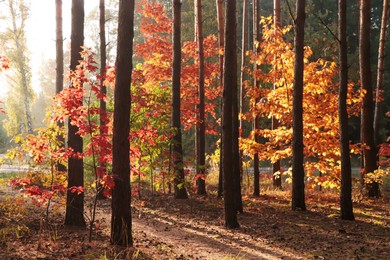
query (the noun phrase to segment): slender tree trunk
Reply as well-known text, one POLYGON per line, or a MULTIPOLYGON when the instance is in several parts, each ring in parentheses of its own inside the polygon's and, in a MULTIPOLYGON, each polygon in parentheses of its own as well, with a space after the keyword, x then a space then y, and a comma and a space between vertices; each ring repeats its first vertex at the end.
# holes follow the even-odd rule
POLYGON ((303 142, 303 86, 304 64, 303 55, 304 57, 304 35, 305 13, 305 0, 296 0, 296 17, 294 22, 295 26, 294 53, 295 51, 294 70, 294 79, 293 102, 293 126, 292 149, 293 156, 292 161, 292 209, 295 210, 297 209, 306 210, 305 201, 304 167, 303 142))
POLYGON ((381 121, 382 113, 382 104, 381 100, 383 88, 384 74, 385 70, 384 66, 385 58, 385 49, 386 41, 387 33, 386 35, 389 10, 389 0, 383 0, 383 5, 380 34, 378 53, 377 81, 376 92, 375 108, 374 113, 374 143, 376 147, 381 143, 380 132, 381 121))
POLYGON ((177 199, 187 199, 188 197, 185 187, 185 181, 183 164, 182 141, 180 114, 180 91, 181 85, 180 81, 181 73, 181 0, 173 0, 173 56, 172 79, 172 126, 175 130, 172 141, 172 153, 174 168, 174 197, 177 199))
MULTIPOLYGON (((273 180, 273 186, 277 188, 281 188, 281 184, 282 176, 280 170, 281 169, 280 164, 280 160, 279 160, 272 164, 273 180), (275 175, 278 171, 280 175, 275 175)), ((275 32, 281 25, 281 11, 280 0, 274 0, 274 20, 275 32)), ((272 117, 272 130, 276 130, 279 126, 279 121, 274 117, 272 117)), ((273 89, 275 90, 277 86, 273 85, 273 89)), ((277 146, 277 149, 279 149, 279 146, 277 146)))
MULTIPOLYGON (((64 64, 63 59, 64 61, 63 46, 63 33, 62 26, 63 28, 62 15, 62 0, 56 0, 56 94, 63 90, 64 80, 64 64)), ((65 138, 61 134, 56 137, 60 144, 60 148, 65 148, 65 138)), ((66 171, 65 165, 58 163, 56 167, 58 171, 66 171)), ((64 125, 64 122, 56 122, 61 129, 64 125)))
MULTIPOLYGON (((219 83, 222 88, 223 84, 223 80, 224 68, 223 70, 224 62, 224 26, 223 5, 224 0, 216 0, 217 10, 218 27, 219 43, 219 50, 220 48, 219 57, 219 63, 220 81, 219 83)), ((218 197, 221 198, 223 194, 223 169, 222 171, 223 165, 222 161, 223 139, 223 132, 221 129, 220 157, 219 177, 218 188, 218 197)), ((222 109, 222 102, 223 104, 222 97, 221 102, 221 111, 222 109)), ((223 117, 222 120, 221 125, 223 125, 223 117)))
MULTIPOLYGON (((247 48, 247 36, 248 32, 247 27, 248 5, 248 0, 244 0, 243 2, 242 17, 242 32, 241 59, 240 82, 240 94, 239 113, 242 114, 244 113, 245 91, 244 87, 245 81, 246 54, 247 48)), ((243 173, 243 152, 244 151, 240 150, 239 160, 240 172, 241 179, 242 181, 243 173)), ((243 132, 244 122, 243 117, 240 117, 239 122, 239 137, 242 138, 243 136, 243 132)))
POLYGON ((111 238, 111 243, 124 246, 132 246, 133 242, 132 237, 131 197, 130 176, 130 145, 129 141, 130 121, 131 94, 130 89, 132 74, 132 62, 133 48, 134 26, 134 0, 120 0, 119 5, 118 30, 116 67, 116 76, 114 98, 113 146, 113 161, 112 170, 115 182, 115 187, 113 191, 112 198, 111 238))
MULTIPOLYGON (((260 0, 253 0, 253 27, 254 39, 258 42, 262 41, 261 40, 260 15, 260 0)), ((257 151, 254 155, 253 163, 254 171, 254 187, 253 196, 260 196, 260 189, 259 166, 259 159, 257 151)), ((259 130, 259 119, 257 115, 255 115, 253 119, 254 120, 252 128, 253 128, 254 134, 254 138, 256 142, 259 142, 259 138, 256 133, 255 133, 258 128, 259 130)), ((260 82, 255 77, 254 79, 254 83, 257 88, 261 87, 260 86, 260 82)), ((254 53, 258 53, 258 49, 254 43, 253 48, 254 53)), ((258 64, 254 63, 254 71, 258 70, 257 69, 257 65, 258 64)), ((260 101, 256 100, 256 103, 260 101)))
MULTIPOLYGON (((14 2, 9 0, 9 6, 11 15, 13 30, 15 44, 16 46, 16 65, 20 73, 21 79, 21 83, 23 91, 23 101, 26 124, 27 124, 27 133, 32 134, 33 132, 31 110, 30 105, 29 91, 30 85, 30 80, 27 76, 28 72, 28 64, 26 64, 25 54, 25 47, 23 47, 23 41, 25 41, 24 30, 25 32, 24 24, 27 16, 22 15, 23 22, 22 23, 21 28, 18 28, 16 20, 18 16, 17 11, 19 10, 15 10, 14 2)), ((22 3, 18 8, 27 8, 22 3)))
MULTIPOLYGON (((75 187, 84 186, 83 173, 84 175, 83 163, 83 159, 75 158, 71 156, 68 159, 68 185, 66 209, 65 225, 80 226, 85 226, 84 213, 84 193, 77 194, 76 192, 71 192, 68 188, 75 187)), ((80 53, 84 44, 84 0, 72 0, 72 19, 71 42, 71 60, 70 69, 75 70, 79 62, 82 58, 80 53)), ((74 153, 83 153, 83 141, 80 135, 77 134, 78 130, 78 127, 72 124, 71 120, 68 121, 68 147, 72 149, 74 153)))
POLYGON ((339 10, 338 16, 339 30, 339 49, 340 73, 339 102, 338 113, 339 117, 340 135, 341 168, 341 181, 340 200, 341 218, 347 220, 354 220, 352 200, 352 191, 351 168, 350 154, 348 132, 348 116, 346 99, 347 101, 348 83, 348 61, 347 54, 348 50, 347 39, 347 0, 338 0, 339 10))
POLYGON ((197 187, 197 194, 202 195, 206 194, 205 179, 199 176, 205 176, 205 110, 205 99, 204 76, 204 50, 203 43, 202 8, 202 0, 195 0, 196 29, 196 39, 198 47, 198 78, 198 93, 199 103, 197 107, 196 112, 198 117, 196 129, 196 143, 197 173, 198 177, 196 181, 197 187))
POLYGON ((223 84, 223 141, 222 157, 223 169, 223 175, 225 219, 225 228, 235 228, 239 227, 237 219, 237 206, 235 202, 235 186, 234 182, 236 181, 235 174, 235 165, 238 165, 238 158, 234 157, 236 153, 233 151, 235 148, 234 143, 234 139, 238 139, 238 136, 234 136, 234 120, 233 115, 234 96, 238 97, 235 92, 237 89, 237 71, 236 20, 236 0, 226 0, 226 6, 225 41, 224 47, 225 53, 224 65, 223 84))
MULTIPOLYGON (((374 113, 373 108, 373 91, 371 78, 370 53, 370 31, 371 23, 370 25, 371 0, 361 0, 360 4, 360 24, 359 53, 360 77, 362 88, 365 93, 362 103, 362 144, 364 144, 363 152, 364 164, 364 174, 372 173, 377 169, 376 160, 376 151, 374 143, 373 120, 374 113)), ((366 183, 366 187, 369 197, 380 197, 379 185, 376 181, 371 183, 366 183)))
MULTIPOLYGON (((107 89, 104 83, 105 78, 106 74, 106 47, 105 24, 105 0, 100 0, 99 5, 100 16, 99 18, 100 40, 100 73, 101 77, 100 84, 100 90, 102 94, 107 95, 107 89)), ((100 136, 104 136, 108 134, 107 132, 106 125, 108 121, 106 107, 106 102, 104 99, 100 99, 100 136)), ((97 186, 97 199, 104 199, 103 192, 103 188, 100 182, 101 177, 98 172, 96 178, 97 183, 96 188, 97 186)), ((99 165, 103 172, 106 172, 106 163, 101 162, 99 165)))

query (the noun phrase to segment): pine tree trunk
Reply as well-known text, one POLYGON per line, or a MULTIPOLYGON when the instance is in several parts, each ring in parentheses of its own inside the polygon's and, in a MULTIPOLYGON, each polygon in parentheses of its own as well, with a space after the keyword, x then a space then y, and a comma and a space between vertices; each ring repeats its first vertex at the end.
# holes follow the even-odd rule
POLYGON ((348 87, 348 59, 347 54, 348 50, 347 41, 347 0, 338 0, 339 10, 338 18, 339 26, 339 49, 340 71, 340 76, 339 83, 340 81, 339 94, 339 105, 338 109, 340 132, 340 141, 341 163, 341 178, 340 201, 341 218, 345 220, 354 220, 352 200, 352 188, 350 152, 349 146, 348 127, 347 97, 348 87))
POLYGON ((237 206, 235 198, 235 185, 236 177, 235 166, 238 165, 238 158, 235 157, 236 153, 232 150, 236 149, 233 141, 239 137, 234 135, 233 110, 234 100, 235 91, 237 91, 237 71, 236 20, 236 0, 227 0, 226 5, 225 41, 224 47, 225 53, 223 83, 223 147, 222 152, 223 174, 224 182, 223 180, 224 192, 225 224, 225 228, 235 228, 239 227, 237 219, 237 206))
POLYGON ((182 141, 180 113, 180 95, 181 59, 181 0, 173 0, 173 57, 172 80, 172 127, 176 130, 172 140, 172 152, 174 172, 174 197, 177 199, 187 199, 188 197, 185 186, 185 181, 183 164, 182 141))
MULTIPOLYGON (((280 171, 281 167, 280 164, 280 160, 279 160, 272 164, 273 182, 273 186, 277 188, 281 188, 281 184, 282 176, 280 171), (280 175, 275 175, 278 171, 280 175)), ((274 20, 275 32, 281 25, 281 13, 280 0, 274 0, 274 20)), ((274 117, 272 117, 272 130, 276 130, 279 126, 279 121, 274 117)), ((273 88, 275 91, 276 86, 274 84, 273 88)), ((279 146, 277 146, 277 149, 279 149, 279 146)))
MULTIPOLYGON (((66 209, 65 221, 65 225, 78 226, 82 227, 86 225, 84 218, 84 193, 77 194, 76 192, 72 192, 68 189, 75 186, 77 187, 84 186, 83 173, 84 175, 83 163, 83 159, 68 157, 68 185, 66 209)), ((71 42, 71 60, 70 69, 75 70, 79 62, 82 58, 80 53, 84 44, 84 0, 72 0, 72 19, 71 42)), ((77 126, 72 125, 71 119, 68 123, 68 147, 72 149, 74 153, 83 153, 83 141, 80 135, 76 134, 79 130, 77 126)))
POLYGON ((376 97, 374 115, 374 143, 377 148, 382 141, 380 137, 380 132, 382 113, 382 109, 381 94, 383 90, 384 76, 385 69, 384 65, 385 59, 385 52, 387 24, 389 12, 389 0, 383 0, 383 6, 381 24, 379 44, 378 53, 377 79, 376 93, 376 97))
MULTIPOLYGON (((219 47, 220 52, 219 53, 219 67, 220 79, 219 83, 222 89, 223 84, 224 60, 224 26, 223 5, 223 0, 216 0, 217 12, 218 25, 219 47)), ((221 128, 221 134, 220 139, 221 137, 220 148, 220 162, 219 173, 218 192, 218 196, 220 199, 223 195, 223 169, 222 171, 223 165, 222 161, 223 139, 223 135, 222 126, 221 128)), ((221 110, 222 112, 222 105, 223 101, 222 100, 224 98, 221 98, 221 110)), ((222 119, 221 126, 223 125, 223 117, 222 119)))
MULTIPOLYGON (((254 39, 258 42, 262 41, 261 40, 261 36, 260 19, 261 18, 260 13, 260 0, 254 0, 253 5, 253 22, 254 20, 253 27, 254 39)), ((260 189, 259 166, 259 159, 257 151, 254 155, 253 163, 254 171, 254 187, 253 196, 260 196, 260 189)), ((256 114, 253 119, 254 121, 252 126, 254 133, 258 128, 259 130, 259 120, 256 114)), ((260 83, 255 77, 254 79, 254 83, 257 88, 261 87, 260 86, 260 83)), ((258 53, 258 49, 254 43, 253 48, 254 53, 258 53)), ((256 142, 259 142, 259 138, 255 132, 254 137, 254 138, 256 142)), ((254 63, 254 71, 258 70, 257 69, 257 65, 258 64, 254 63)), ((260 101, 256 100, 256 103, 260 101)))
MULTIPOLYGON (((244 113, 245 91, 244 87, 245 81, 246 56, 247 46, 247 36, 248 32, 247 27, 248 5, 248 0, 244 0, 243 2, 242 17, 242 38, 241 53, 240 86, 240 94, 239 113, 242 114, 244 113)), ((239 161, 240 171, 241 181, 243 177, 243 152, 244 151, 240 150, 239 161)), ((243 117, 240 117, 239 122, 239 137, 241 138, 243 137, 244 123, 243 117)))
MULTIPOLYGON (((99 18, 100 40, 100 73, 101 77, 100 84, 100 90, 102 94, 107 95, 107 89, 104 83, 105 78, 106 74, 106 47, 105 24, 105 0, 100 0, 99 5, 100 16, 99 18)), ((108 120, 107 115, 106 106, 106 102, 104 99, 100 99, 100 135, 103 136, 107 135, 106 125, 108 120)), ((97 190, 97 199, 104 199, 103 192, 103 188, 99 180, 103 176, 99 176, 96 172, 97 190)), ((104 162, 99 165, 103 172, 106 172, 106 165, 104 162)))
POLYGON ((130 121, 131 94, 130 89, 132 74, 132 62, 133 48, 134 26, 134 0, 121 0, 119 4, 118 31, 115 86, 114 101, 113 143, 113 160, 112 171, 114 176, 115 184, 112 196, 111 240, 112 244, 127 246, 132 246, 133 242, 132 237, 131 197, 130 176, 130 145, 129 141, 130 121))
MULTIPOLYGON (((370 63, 370 25, 371 0, 361 0, 360 13, 359 61, 360 69, 360 77, 362 88, 365 93, 362 103, 362 142, 364 145, 363 151, 364 165, 364 174, 372 173, 377 169, 376 160, 376 151, 374 143, 373 119, 374 115, 373 106, 373 93, 371 68, 370 63)), ((376 182, 370 182, 365 184, 369 197, 380 197, 379 184, 376 182)))
POLYGON ((199 176, 205 176, 205 114, 205 99, 204 76, 204 50, 203 43, 202 8, 202 0, 195 0, 195 5, 196 27, 196 39, 198 47, 198 88, 198 93, 199 103, 197 107, 196 112, 198 117, 196 129, 196 151, 197 165, 196 165, 198 177, 196 181, 197 187, 197 194, 202 195, 206 194, 205 179, 199 176))
MULTIPOLYGON (((62 0, 56 0, 56 94, 63 90, 64 80, 64 68, 63 39, 63 33, 62 26, 63 28, 62 15, 62 0)), ((60 144, 60 148, 65 148, 65 138, 61 135, 57 135, 57 139, 60 144)), ((58 171, 66 172, 66 168, 64 164, 58 163, 56 167, 58 171)), ((64 122, 56 122, 61 129, 64 125, 64 122)))
POLYGON ((304 64, 303 55, 304 57, 304 35, 305 13, 305 0, 296 0, 296 18, 294 22, 295 26, 294 51, 295 52, 294 69, 294 78, 293 101, 293 126, 292 149, 292 205, 293 210, 299 209, 306 210, 305 201, 304 167, 303 142, 303 86, 304 64))

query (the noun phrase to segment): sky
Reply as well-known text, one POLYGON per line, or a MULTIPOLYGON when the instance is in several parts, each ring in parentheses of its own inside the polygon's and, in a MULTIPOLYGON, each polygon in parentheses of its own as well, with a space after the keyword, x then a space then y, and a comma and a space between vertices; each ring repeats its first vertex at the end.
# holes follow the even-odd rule
MULTIPOLYGON (((25 2, 30 2, 30 14, 26 29, 27 31, 27 42, 30 53, 30 64, 33 76, 32 80, 32 84, 35 91, 39 93, 40 89, 38 80, 36 76, 37 75, 43 61, 49 59, 55 59, 55 0, 28 0, 25 2)), ((68 45, 70 40, 71 12, 71 0, 63 0, 63 24, 64 48, 68 45)), ((85 12, 86 16, 95 8, 99 6, 99 0, 85 0, 85 12)), ((0 96, 4 96, 7 91, 7 85, 5 81, 4 76, 0 76, 0 96)), ((5 15, 1 10, 5 10, 0 6, 0 15, 5 15)))

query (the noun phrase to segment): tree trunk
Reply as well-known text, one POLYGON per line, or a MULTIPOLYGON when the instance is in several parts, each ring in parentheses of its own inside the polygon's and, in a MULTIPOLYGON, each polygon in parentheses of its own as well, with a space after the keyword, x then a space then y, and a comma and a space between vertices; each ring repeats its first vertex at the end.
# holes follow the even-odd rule
MULTIPOLYGON (((66 209, 65 225, 78 226, 82 227, 85 226, 84 213, 84 193, 77 194, 76 192, 72 192, 68 189, 75 186, 77 187, 84 186, 83 173, 84 175, 83 163, 83 159, 75 158, 71 156, 68 159, 68 185, 66 209)), ((72 0, 72 17, 71 40, 71 60, 70 69, 75 70, 79 62, 82 58, 80 53, 84 44, 84 0, 72 0)), ((72 149, 74 153, 83 153, 83 141, 80 135, 76 134, 78 131, 78 127, 71 124, 73 123, 69 119, 68 124, 68 147, 72 149)))
POLYGON ((205 138, 205 100, 204 77, 204 50, 203 43, 202 8, 202 0, 195 0, 195 5, 196 27, 196 39, 198 47, 198 88, 198 93, 199 103, 197 107, 196 111, 198 118, 196 128, 196 153, 197 163, 196 167, 198 176, 196 181, 197 187, 197 194, 202 195, 206 194, 205 179, 205 138))
POLYGON ((181 0, 173 0, 173 55, 172 78, 172 126, 175 130, 172 141, 172 152, 174 172, 174 197, 177 199, 187 199, 188 197, 185 186, 185 181, 183 164, 182 141, 180 114, 180 91, 181 85, 180 81, 181 73, 181 0))
POLYGON ((225 41, 224 48, 225 52, 223 82, 223 135, 223 147, 222 151, 223 175, 225 219, 225 228, 235 228, 239 227, 237 219, 237 206, 235 202, 235 184, 236 178, 235 165, 238 165, 238 158, 234 157, 236 153, 232 150, 235 150, 234 141, 239 136, 234 136, 234 120, 233 116, 234 94, 237 98, 236 90, 237 92, 237 75, 236 30, 236 0, 227 0, 226 5, 225 41))
MULTIPOLYGON (((260 19, 261 19, 260 12, 260 0, 254 0, 253 5, 253 22, 254 20, 253 27, 254 39, 258 42, 262 41, 261 40, 261 36, 260 19)), ((254 187, 253 196, 260 196, 260 189, 259 166, 259 159, 257 151, 254 155, 253 163, 254 169, 254 187)), ((259 119, 257 115, 255 115, 253 119, 254 121, 252 126, 254 134, 254 138, 256 142, 259 142, 259 139, 255 132, 259 127, 259 119)), ((254 83, 257 88, 261 87, 260 86, 260 82, 255 77, 254 79, 254 83)), ((254 53, 258 53, 258 49, 254 43, 253 48, 254 53)), ((257 66, 256 61, 253 66, 254 66, 254 71, 258 70, 257 69, 257 66)), ((256 103, 259 102, 259 98, 256 102, 256 103)))
MULTIPOLYGON (((239 109, 239 113, 242 114, 244 113, 245 91, 244 87, 245 81, 246 54, 247 48, 247 36, 248 32, 247 27, 248 5, 248 0, 244 0, 243 2, 242 17, 242 32, 241 59, 240 82, 240 96, 239 109)), ((239 159, 240 175, 242 181, 243 175, 243 152, 244 151, 240 150, 239 159)), ((243 137, 243 133, 244 121, 242 115, 239 120, 239 137, 241 138, 243 137)))
MULTIPOLYGON (((363 152, 364 168, 364 174, 372 173, 377 169, 376 160, 376 151, 374 143, 373 120, 373 91, 371 77, 370 52, 370 25, 371 0, 361 0, 360 4, 360 23, 359 54, 360 78, 362 89, 365 93, 362 103, 362 144, 364 144, 363 152)), ((379 184, 376 182, 366 183, 366 187, 369 197, 380 197, 379 184)))
POLYGON ((124 246, 132 246, 133 240, 132 241, 131 199, 130 174, 130 145, 129 141, 130 121, 131 94, 130 89, 132 74, 132 62, 133 48, 134 26, 134 0, 120 0, 119 5, 118 31, 115 86, 114 99, 113 145, 113 161, 112 170, 115 182, 115 186, 113 190, 112 199, 111 236, 111 243, 124 246))
MULTIPOLYGON (((63 46, 63 33, 62 26, 63 28, 62 17, 62 0, 56 0, 56 94, 63 90, 64 80, 64 64, 63 59, 64 61, 63 46)), ((60 144, 60 148, 65 148, 65 139, 63 135, 57 135, 57 139, 60 144)), ((58 163, 56 167, 58 171, 66 172, 66 168, 64 164, 58 163)), ((64 125, 64 122, 56 122, 61 129, 64 125)))
MULTIPOLYGON (((27 16, 22 18, 23 19, 22 23, 21 28, 18 28, 16 20, 18 16, 18 10, 14 10, 14 2, 10 0, 9 5, 11 14, 12 24, 13 28, 12 29, 15 37, 14 39, 16 47, 16 65, 20 73, 21 78, 21 82, 23 93, 23 101, 25 117, 26 122, 27 126, 27 134, 33 134, 32 119, 31 112, 29 95, 30 83, 30 79, 31 78, 27 77, 28 71, 28 64, 26 64, 26 57, 25 59, 26 53, 25 54, 26 47, 22 45, 25 38, 24 33, 25 29, 24 27, 25 19, 27 19, 27 16)), ((19 8, 26 8, 22 2, 19 8)))
MULTIPOLYGON (((272 164, 273 180, 273 186, 277 188, 281 188, 281 185, 282 175, 280 171, 281 167, 280 166, 280 160, 279 160, 272 164), (275 175, 278 171, 280 175, 275 175)), ((280 0, 274 0, 274 20, 275 32, 281 25, 281 11, 280 0)), ((272 130, 276 130, 279 126, 279 121, 274 117, 272 117, 272 130)), ((273 85, 273 89, 275 90, 277 86, 273 85)), ((279 149, 279 146, 277 146, 277 149, 279 149)))
MULTIPOLYGON (((107 89, 104 83, 105 78, 106 74, 106 47, 105 24, 105 0, 100 0, 99 6, 100 14, 99 20, 100 38, 100 73, 101 77, 100 84, 100 90, 102 94, 107 95, 107 89)), ((107 135, 106 125, 108 121, 106 109, 106 102, 104 99, 100 99, 100 135, 103 136, 107 135)), ((102 176, 101 177, 97 172, 96 175, 97 186, 96 184, 98 194, 97 195, 97 199, 104 199, 103 192, 103 188, 99 180, 102 176)), ((101 162, 99 166, 106 173, 106 163, 101 162)))
POLYGON ((389 13, 389 0, 383 0, 383 6, 381 24, 378 54, 377 80, 376 93, 376 98, 374 114, 374 143, 376 148, 382 141, 380 137, 380 132, 382 113, 382 104, 381 100, 383 88, 384 74, 385 70, 384 66, 385 58, 385 49, 386 41, 387 33, 386 35, 388 17, 389 13))
POLYGON ((306 210, 305 201, 304 167, 303 164, 304 157, 303 152, 303 92, 304 59, 304 35, 305 13, 305 0, 296 0, 296 17, 294 22, 295 26, 294 51, 295 52, 294 69, 294 78, 293 101, 293 126, 292 149, 293 158, 292 159, 292 209, 295 210, 297 209, 306 210))
POLYGON ((354 220, 352 200, 352 191, 351 168, 350 154, 348 132, 348 116, 346 99, 347 101, 348 83, 348 61, 347 54, 348 50, 347 41, 347 0, 338 0, 339 10, 338 18, 339 28, 339 50, 340 72, 340 76, 339 80, 340 84, 339 91, 339 105, 338 109, 340 132, 340 141, 341 163, 341 179, 340 202, 341 218, 345 220, 354 220))
MULTIPOLYGON (((223 84, 223 76, 224 68, 223 70, 224 62, 224 26, 223 5, 223 0, 216 0, 217 10, 218 27, 219 43, 219 50, 220 48, 219 57, 219 70, 220 74, 219 83, 222 88, 223 84)), ((223 139, 223 132, 221 129, 221 134, 220 139, 221 137, 220 148, 220 162, 219 173, 218 192, 218 196, 220 199, 223 195, 223 169, 222 171, 223 165, 222 161, 223 139)), ((222 111, 222 105, 223 101, 222 100, 224 98, 221 98, 221 109, 222 111)), ((221 126, 223 125, 223 117, 222 119, 221 126)))

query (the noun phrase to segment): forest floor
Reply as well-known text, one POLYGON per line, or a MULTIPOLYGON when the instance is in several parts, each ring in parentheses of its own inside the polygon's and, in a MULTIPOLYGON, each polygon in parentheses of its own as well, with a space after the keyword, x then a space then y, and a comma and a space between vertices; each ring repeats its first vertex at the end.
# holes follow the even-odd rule
POLYGON ((96 229, 93 233, 92 242, 88 242, 88 229, 76 229, 63 226, 63 206, 52 212, 49 224, 44 221, 45 207, 37 207, 31 204, 31 200, 24 198, 19 192, 3 186, 0 190, 0 259, 158 259, 314 259, 390 259, 390 202, 387 194, 380 199, 370 201, 364 200, 354 204, 356 221, 342 221, 339 217, 338 195, 334 193, 324 193, 314 192, 307 194, 307 211, 290 211, 289 191, 267 191, 260 197, 243 197, 244 213, 238 216, 240 229, 226 230, 223 226, 223 202, 212 195, 206 196, 192 196, 187 200, 176 200, 170 195, 146 195, 141 199, 134 199, 132 206, 134 247, 129 249, 114 247, 109 244, 110 219, 110 200, 98 201, 96 229))

